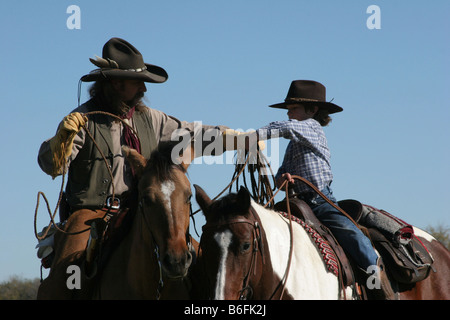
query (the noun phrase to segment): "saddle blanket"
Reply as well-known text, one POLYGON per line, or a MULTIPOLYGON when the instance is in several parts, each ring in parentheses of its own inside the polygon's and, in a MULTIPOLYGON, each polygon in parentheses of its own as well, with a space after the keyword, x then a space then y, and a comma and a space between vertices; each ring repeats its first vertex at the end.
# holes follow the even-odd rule
MULTIPOLYGON (((301 225, 308 234, 315 244, 319 250, 321 254, 326 266, 328 271, 332 273, 338 277, 339 273, 338 259, 334 251, 330 246, 328 242, 314 229, 304 222, 304 221, 293 215, 291 215, 291 220, 301 225)), ((289 213, 277 211, 280 215, 289 220, 289 213)))

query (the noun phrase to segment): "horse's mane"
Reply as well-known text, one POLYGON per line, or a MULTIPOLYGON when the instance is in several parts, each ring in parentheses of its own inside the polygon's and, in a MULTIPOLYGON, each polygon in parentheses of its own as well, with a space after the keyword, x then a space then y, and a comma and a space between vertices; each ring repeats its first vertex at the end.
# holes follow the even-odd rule
POLYGON ((185 173, 186 172, 184 168, 181 164, 177 164, 173 161, 172 156, 172 150, 178 142, 168 141, 170 142, 163 142, 159 144, 157 149, 152 152, 150 158, 147 163, 145 171, 153 174, 157 178, 159 182, 162 182, 168 178, 172 177, 172 169, 175 167, 181 170, 185 173))
POLYGON ((224 220, 232 218, 239 215, 247 215, 249 211, 244 211, 241 206, 238 205, 238 198, 237 193, 231 193, 213 202, 210 206, 208 210, 210 212, 214 212, 214 216, 220 220, 224 220))

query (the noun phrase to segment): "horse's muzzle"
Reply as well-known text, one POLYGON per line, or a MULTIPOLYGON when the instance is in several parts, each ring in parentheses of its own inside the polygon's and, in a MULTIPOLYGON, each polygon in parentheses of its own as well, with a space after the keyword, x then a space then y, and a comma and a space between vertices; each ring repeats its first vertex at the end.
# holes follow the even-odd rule
POLYGON ((190 266, 192 262, 192 254, 187 250, 181 254, 177 255, 169 254, 170 253, 165 254, 161 262, 163 271, 166 276, 171 279, 176 279, 185 277, 187 274, 190 266))

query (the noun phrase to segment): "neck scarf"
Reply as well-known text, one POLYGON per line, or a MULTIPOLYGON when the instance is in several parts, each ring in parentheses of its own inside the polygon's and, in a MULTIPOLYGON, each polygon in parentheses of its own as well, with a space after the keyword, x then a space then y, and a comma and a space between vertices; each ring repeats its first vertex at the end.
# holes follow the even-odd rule
MULTIPOLYGON (((132 129, 127 125, 124 125, 123 131, 123 135, 125 142, 126 145, 136 150, 141 154, 141 150, 140 141, 139 141, 137 136, 133 133, 132 129)), ((135 111, 135 107, 133 107, 125 114, 120 117, 123 119, 131 119, 135 111)))

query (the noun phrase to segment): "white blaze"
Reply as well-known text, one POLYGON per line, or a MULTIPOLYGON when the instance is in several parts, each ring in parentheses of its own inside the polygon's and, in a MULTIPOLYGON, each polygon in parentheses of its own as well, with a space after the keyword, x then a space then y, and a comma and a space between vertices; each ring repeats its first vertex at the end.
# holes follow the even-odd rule
POLYGON ((169 180, 165 181, 161 184, 161 191, 163 195, 165 205, 167 210, 170 211, 171 205, 171 197, 172 193, 175 189, 175 185, 173 181, 169 180))
POLYGON ((226 261, 228 253, 228 249, 231 242, 232 234, 230 230, 226 230, 216 234, 215 233, 214 238, 218 244, 221 252, 219 267, 217 275, 216 284, 215 295, 215 299, 220 300, 224 300, 224 290, 226 278, 226 261))

